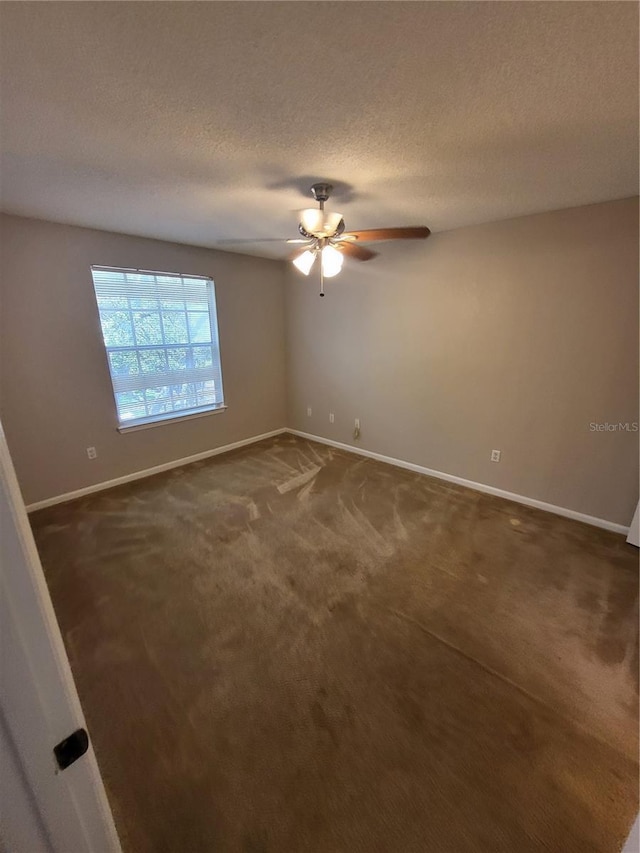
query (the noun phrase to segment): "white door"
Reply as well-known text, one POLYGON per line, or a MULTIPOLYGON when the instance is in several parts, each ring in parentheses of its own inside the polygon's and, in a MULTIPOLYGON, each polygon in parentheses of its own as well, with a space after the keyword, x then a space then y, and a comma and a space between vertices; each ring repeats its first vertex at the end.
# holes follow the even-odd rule
POLYGON ((77 730, 86 728, 72 676, 2 429, 0 424, 0 801, 0 850, 22 853, 119 853, 121 849, 92 747, 66 769, 61 770, 54 755, 54 746, 77 730))

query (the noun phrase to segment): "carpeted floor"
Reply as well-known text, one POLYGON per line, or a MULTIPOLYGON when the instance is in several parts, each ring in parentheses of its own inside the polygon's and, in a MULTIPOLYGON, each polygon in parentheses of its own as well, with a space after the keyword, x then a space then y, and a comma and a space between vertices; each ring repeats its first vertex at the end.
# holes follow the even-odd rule
POLYGON ((620 536, 286 435, 241 450, 37 513, 32 524, 125 851, 132 853, 579 853, 618 851, 638 809, 638 552, 620 536))

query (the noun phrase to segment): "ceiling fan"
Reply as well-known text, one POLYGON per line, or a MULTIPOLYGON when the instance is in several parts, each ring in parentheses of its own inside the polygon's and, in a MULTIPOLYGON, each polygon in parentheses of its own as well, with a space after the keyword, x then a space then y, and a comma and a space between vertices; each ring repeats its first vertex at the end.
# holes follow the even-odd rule
POLYGON ((367 261, 377 256, 377 253, 360 244, 368 242, 399 239, 426 239, 431 232, 426 226, 415 227, 383 228, 347 232, 342 214, 334 211, 325 211, 325 203, 329 198, 333 189, 331 184, 323 182, 312 184, 311 193, 320 207, 301 210, 298 228, 301 237, 282 241, 291 244, 302 244, 288 258, 305 276, 309 274, 318 257, 320 258, 320 296, 324 296, 324 279, 337 275, 341 270, 345 256, 361 261, 367 261))

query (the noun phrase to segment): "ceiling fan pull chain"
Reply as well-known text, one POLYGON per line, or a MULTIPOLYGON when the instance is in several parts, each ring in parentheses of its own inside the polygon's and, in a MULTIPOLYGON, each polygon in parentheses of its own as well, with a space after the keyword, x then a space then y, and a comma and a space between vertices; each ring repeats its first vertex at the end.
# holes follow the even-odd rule
POLYGON ((320 265, 320 297, 324 297, 324 276, 322 262, 320 265))

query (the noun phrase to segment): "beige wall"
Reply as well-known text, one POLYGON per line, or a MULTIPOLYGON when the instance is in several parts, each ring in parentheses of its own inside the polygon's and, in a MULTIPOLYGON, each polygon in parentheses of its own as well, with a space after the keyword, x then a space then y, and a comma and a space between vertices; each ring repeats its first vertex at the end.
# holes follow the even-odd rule
POLYGON ((285 426, 283 274, 281 263, 163 242, 3 215, 0 219, 1 261, 0 302, 0 414, 26 503, 30 503, 210 449, 285 426), (212 276, 216 286, 226 412, 123 434, 118 433, 109 374, 101 336, 89 266, 93 264, 164 270, 212 276), (91 462, 86 455, 87 446, 96 446, 99 458, 91 462))
POLYGON ((590 431, 590 423, 638 421, 638 200, 630 199, 435 234, 425 243, 380 244, 380 257, 366 265, 347 261, 341 276, 326 283, 327 297, 319 300, 316 280, 287 272, 286 331, 289 412, 285 413, 284 289, 281 263, 174 244, 8 216, 0 217, 2 255, 0 291, 0 413, 27 504, 285 426, 350 443, 354 417, 362 419, 361 447, 622 524, 628 524, 638 497, 638 433, 590 431), (122 435, 116 431, 112 393, 97 317, 89 268, 91 263, 179 271, 213 276, 216 284, 227 412, 122 435), (488 461, 491 448, 503 451, 500 464, 488 461), (95 462, 85 456, 90 444, 99 450, 95 462))
POLYGON ((424 243, 380 244, 381 257, 358 266, 348 260, 341 275, 326 283, 327 297, 319 300, 316 282, 291 271, 287 293, 288 426, 350 444, 354 418, 361 418, 361 447, 618 523, 629 524, 638 496, 638 433, 590 432, 590 422, 638 422, 638 199, 628 199, 435 234, 424 243), (488 461, 493 447, 502 451, 501 463, 488 461), (328 423, 328 412, 335 412, 335 425, 328 423))

